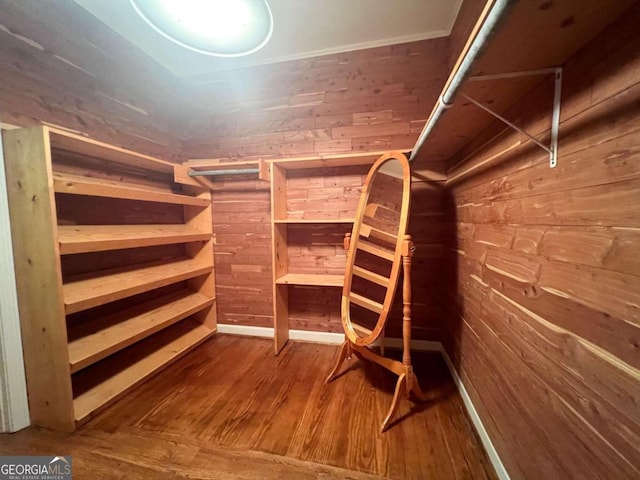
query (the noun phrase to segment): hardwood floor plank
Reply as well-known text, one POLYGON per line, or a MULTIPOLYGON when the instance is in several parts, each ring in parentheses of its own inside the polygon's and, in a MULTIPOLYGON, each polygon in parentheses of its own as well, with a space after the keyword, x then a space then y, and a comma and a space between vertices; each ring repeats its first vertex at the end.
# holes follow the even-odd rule
POLYGON ((461 400, 443 361, 437 353, 414 353, 415 370, 431 402, 419 404, 403 399, 397 414, 397 420, 386 433, 379 433, 381 422, 389 407, 397 378, 376 365, 353 358, 343 366, 344 373, 327 386, 324 382, 338 352, 337 346, 290 342, 277 358, 273 355, 272 340, 218 335, 134 390, 72 434, 63 434, 34 429, 0 437, 0 455, 23 454, 72 454, 77 478, 218 478, 234 480, 243 478, 272 479, 292 478, 361 479, 496 479, 495 475, 463 409, 461 400))

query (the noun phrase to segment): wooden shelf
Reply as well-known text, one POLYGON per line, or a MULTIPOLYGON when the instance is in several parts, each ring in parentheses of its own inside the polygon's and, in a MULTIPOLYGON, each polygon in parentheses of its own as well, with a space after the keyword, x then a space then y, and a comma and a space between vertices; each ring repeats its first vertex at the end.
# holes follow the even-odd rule
POLYGON ((276 284, 298 285, 321 286, 343 287, 344 275, 328 274, 314 274, 292 273, 288 273, 276 279, 276 284))
POLYGON ((69 360, 72 374, 165 328, 213 304, 214 300, 205 296, 200 293, 185 289, 135 306, 131 308, 81 324, 69 329, 69 360))
POLYGON ((80 154, 121 164, 169 174, 173 174, 174 165, 170 162, 134 152, 118 147, 106 144, 81 135, 62 130, 49 127, 44 127, 48 130, 51 148, 70 151, 76 154, 80 154))
POLYGON ((167 244, 183 243, 208 240, 212 234, 202 232, 188 225, 178 224, 174 225, 84 225, 58 226, 58 240, 60 247, 61 255, 151 246, 167 244))
POLYGON ((23 330, 23 349, 29 396, 31 424, 71 433, 78 422, 128 392, 134 386, 214 333, 217 328, 210 192, 189 179, 184 167, 88 139, 82 136, 41 126, 3 132, 5 162, 9 195, 18 294, 23 330), (91 220, 75 223, 70 219, 101 219, 108 209, 111 225, 90 225, 91 220), (121 181, 118 172, 103 179, 114 166, 128 181, 121 181), (70 275, 80 263, 82 274, 70 275), (91 308, 109 304, 99 313, 91 308), (146 217, 155 224, 144 225, 146 217), (69 316, 87 309, 83 315, 69 316))
POLYGON ((274 220, 274 223, 279 224, 347 224, 355 222, 353 218, 349 219, 300 219, 291 218, 287 219, 278 219, 274 220))
POLYGON ((206 198, 199 198, 159 190, 147 189, 141 186, 124 185, 113 182, 68 174, 53 173, 54 192, 60 193, 93 196, 163 203, 206 207, 210 204, 210 200, 206 198))
MULTIPOLYGON (((376 152, 357 153, 345 154, 337 154, 314 156, 277 159, 275 160, 267 160, 268 163, 273 163, 286 170, 331 167, 339 167, 361 165, 372 165, 382 155, 390 151, 378 151, 376 152)), ((396 150, 406 154, 411 150, 396 150)))
POLYGON ((81 392, 73 399, 74 415, 76 422, 83 422, 127 393, 133 388, 147 379, 162 367, 174 361, 215 333, 212 329, 193 321, 184 320, 138 343, 133 347, 112 355, 108 359, 78 373, 73 376, 74 390, 81 392))
POLYGON ((180 259, 170 262, 143 264, 125 268, 98 272, 98 276, 89 278, 73 279, 63 285, 63 295, 66 313, 71 314, 117 300, 208 273, 212 271, 212 266, 205 266, 193 259, 180 259))

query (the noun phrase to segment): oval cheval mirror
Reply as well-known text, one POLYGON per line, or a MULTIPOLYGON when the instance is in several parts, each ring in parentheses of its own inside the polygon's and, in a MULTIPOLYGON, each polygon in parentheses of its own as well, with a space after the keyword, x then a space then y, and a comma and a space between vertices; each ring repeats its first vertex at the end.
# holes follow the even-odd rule
POLYGON ((400 397, 412 393, 420 400, 425 400, 412 369, 410 355, 411 315, 411 258, 414 248, 410 237, 407 233, 411 188, 411 175, 409 163, 405 155, 399 152, 390 152, 380 157, 371 168, 366 179, 360 199, 352 233, 345 238, 345 247, 348 251, 341 307, 342 323, 346 338, 341 348, 335 367, 327 379, 327 383, 335 378, 344 360, 354 354, 362 360, 372 361, 399 375, 390 411, 382 422, 381 430, 385 431, 397 409, 400 397), (385 357, 370 348, 384 333, 402 269, 403 271, 403 357, 402 362, 385 357))

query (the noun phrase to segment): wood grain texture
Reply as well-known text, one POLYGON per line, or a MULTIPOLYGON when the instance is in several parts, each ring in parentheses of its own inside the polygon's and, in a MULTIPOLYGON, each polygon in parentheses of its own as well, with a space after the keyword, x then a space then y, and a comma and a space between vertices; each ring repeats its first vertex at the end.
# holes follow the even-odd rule
MULTIPOLYGON (((640 473, 640 407, 640 327, 637 309, 640 287, 637 254, 640 244, 637 208, 640 176, 637 170, 638 94, 638 59, 640 7, 635 6, 572 58, 565 66, 558 168, 549 170, 547 155, 519 142, 519 135, 494 129, 479 137, 460 155, 453 157, 448 186, 451 219, 457 226, 446 253, 448 260, 447 289, 451 303, 443 329, 445 343, 511 478, 636 478, 640 473)), ((548 107, 545 99, 551 98, 552 86, 546 81, 507 111, 508 118, 518 118, 521 125, 543 139, 548 135, 548 107)))
POLYGON ((216 182, 217 189, 212 193, 212 210, 215 245, 216 290, 217 294, 218 319, 220 323, 252 325, 265 327, 273 325, 272 289, 273 285, 271 262, 271 232, 269 183, 255 180, 243 182, 216 182))
MULTIPOLYGON (((563 65, 589 41, 634 4, 633 0, 616 2, 606 6, 597 0, 574 1, 569 0, 558 2, 518 2, 511 4, 491 36, 491 48, 483 48, 471 67, 470 75, 497 74, 535 70, 563 65)), ((548 83, 550 76, 535 75, 491 81, 472 81, 464 82, 454 102, 456 106, 447 110, 447 114, 438 122, 439 126, 431 133, 422 153, 415 160, 417 167, 424 162, 455 159, 452 164, 463 160, 474 151, 473 145, 479 137, 484 138, 488 133, 496 131, 494 118, 472 104, 461 95, 464 94, 488 106, 495 112, 503 114, 528 93, 542 83, 548 83)), ((461 26, 452 30, 454 34, 464 36, 451 38, 452 52, 459 52, 469 32, 468 16, 477 16, 480 2, 473 2, 468 8, 463 7, 458 22, 461 26)), ((551 92, 544 100, 539 99, 537 107, 549 111, 554 97, 551 92)), ((513 122, 520 125, 521 117, 508 117, 513 122)), ((550 123, 547 114, 545 127, 550 123)))
POLYGON ((9 209, 12 224, 11 229, 21 330, 24 346, 25 369, 29 394, 30 419, 32 423, 65 431, 72 431, 74 427, 69 362, 62 290, 62 275, 57 238, 56 209, 52 187, 52 169, 48 138, 46 129, 37 127, 28 129, 4 132, 3 139, 9 209))
POLYGON ((370 422, 370 410, 383 415, 393 392, 395 378, 379 367, 352 360, 349 374, 325 386, 324 379, 338 347, 291 342, 277 358, 273 356, 272 341, 218 335, 144 384, 71 435, 60 435, 33 428, 1 439, 0 454, 42 454, 61 449, 73 456, 75 473, 80 478, 109 478, 110 469, 117 465, 118 473, 129 478, 335 478, 358 479, 382 478, 403 479, 492 479, 496 478, 467 418, 460 398, 441 358, 436 354, 415 355, 414 362, 419 377, 431 399, 427 408, 417 408, 409 402, 402 402, 399 413, 404 418, 384 434, 379 434, 377 422, 370 422), (237 376, 227 375, 229 370, 237 371, 237 376))
POLYGON ((45 122, 88 134, 102 141, 169 159, 174 155, 178 159, 180 146, 172 131, 172 112, 177 102, 177 81, 165 70, 72 0, 64 0, 46 4, 35 0, 3 2, 0 8, 0 22, 3 26, 0 36, 0 70, 3 80, 0 90, 2 122, 22 126, 29 126, 45 122))
POLYGON ((420 122, 435 99, 447 73, 448 39, 440 38, 400 45, 368 49, 244 69, 193 79, 186 89, 191 114, 182 130, 184 154, 192 158, 207 157, 272 158, 306 155, 411 148, 419 131, 411 128, 412 122, 420 122))

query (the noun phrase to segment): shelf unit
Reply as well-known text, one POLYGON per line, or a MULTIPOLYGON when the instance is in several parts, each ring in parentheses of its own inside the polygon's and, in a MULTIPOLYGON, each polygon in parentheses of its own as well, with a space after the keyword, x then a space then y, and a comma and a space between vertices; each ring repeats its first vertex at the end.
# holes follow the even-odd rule
POLYGON ((337 273, 292 271, 289 253, 291 232, 291 228, 321 228, 335 226, 350 229, 354 219, 357 201, 353 205, 352 211, 345 212, 340 218, 297 218, 291 215, 287 205, 289 196, 288 176, 304 176, 306 170, 317 174, 318 169, 340 169, 359 166, 371 166, 384 152, 369 152, 353 154, 331 155, 312 157, 288 158, 268 160, 270 164, 272 229, 274 330, 276 355, 284 347, 289 337, 289 286, 298 286, 328 288, 342 288, 344 278, 344 271, 337 273))
POLYGON ((24 354, 32 424, 69 432, 155 373, 216 333, 215 292, 210 189, 179 174, 171 163, 45 126, 3 132, 3 137, 24 354))

